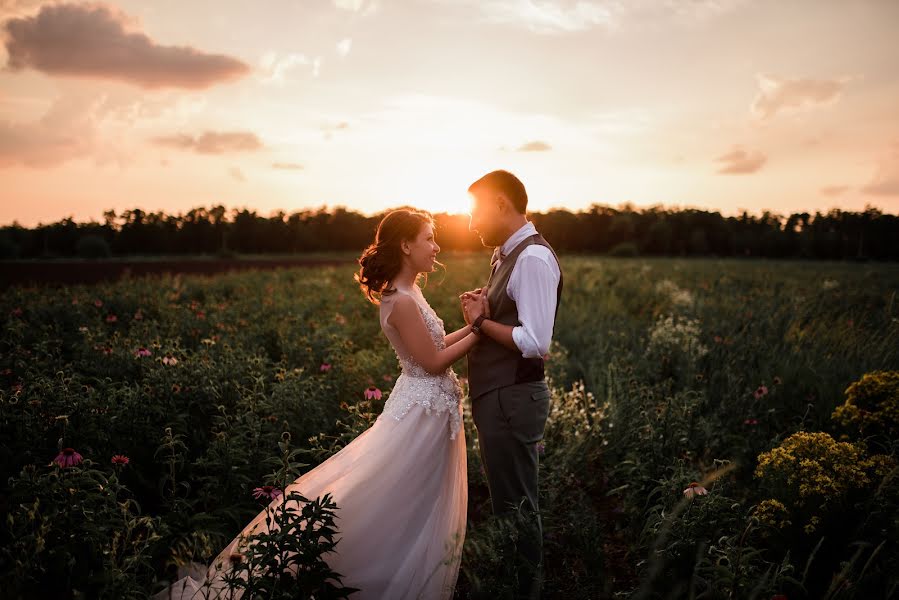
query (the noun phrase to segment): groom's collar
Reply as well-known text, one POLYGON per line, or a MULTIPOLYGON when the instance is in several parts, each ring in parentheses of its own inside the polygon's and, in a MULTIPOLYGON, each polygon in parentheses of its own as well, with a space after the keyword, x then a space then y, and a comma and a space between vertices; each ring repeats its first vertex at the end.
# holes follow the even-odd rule
POLYGON ((502 245, 500 251, 503 258, 510 253, 521 241, 537 232, 535 226, 531 221, 528 221, 512 234, 502 245))

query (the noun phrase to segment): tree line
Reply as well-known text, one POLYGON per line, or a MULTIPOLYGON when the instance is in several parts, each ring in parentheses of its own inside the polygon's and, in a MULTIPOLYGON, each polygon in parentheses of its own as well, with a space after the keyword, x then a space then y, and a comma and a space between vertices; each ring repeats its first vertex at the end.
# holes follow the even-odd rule
MULTIPOLYGON (((616 208, 595 204, 578 212, 561 209, 528 213, 528 218, 559 253, 590 253, 620 256, 689 256, 880 260, 899 259, 899 215, 886 214, 869 205, 859 213, 834 208, 825 213, 795 213, 785 216, 765 210, 761 215, 726 216, 705 210, 652 207, 639 210, 628 204, 616 208)), ((305 209, 289 214, 280 211, 267 217, 247 209, 227 209, 220 205, 211 208, 199 207, 178 215, 132 209, 121 212, 105 211, 103 222, 76 223, 71 218, 27 229, 15 223, 0 228, 0 259, 153 255, 183 255, 288 254, 329 251, 360 251, 372 241, 379 221, 391 209, 369 216, 342 207, 305 209)), ((468 229, 469 215, 435 213, 436 235, 442 250, 474 251, 484 248, 479 237, 468 229)))

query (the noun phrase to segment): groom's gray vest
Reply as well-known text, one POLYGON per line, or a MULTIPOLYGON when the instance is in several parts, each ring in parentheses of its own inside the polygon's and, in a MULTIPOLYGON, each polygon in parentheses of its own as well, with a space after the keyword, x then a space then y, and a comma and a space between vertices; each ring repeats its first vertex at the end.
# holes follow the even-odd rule
MULTIPOLYGON (((469 396, 473 399, 496 388, 524 382, 539 381, 544 379, 544 361, 542 357, 524 358, 520 352, 515 352, 483 333, 481 338, 467 355, 469 396)), ((488 291, 487 297, 491 314, 490 319, 506 325, 515 326, 520 325, 516 303, 506 294, 506 288, 514 266, 522 251, 531 244, 540 244, 550 249, 560 267, 560 279, 557 286, 556 316, 560 304, 562 288, 561 266, 558 257, 550 245, 540 234, 536 233, 521 241, 502 261, 499 267, 495 267, 487 283, 488 291)))

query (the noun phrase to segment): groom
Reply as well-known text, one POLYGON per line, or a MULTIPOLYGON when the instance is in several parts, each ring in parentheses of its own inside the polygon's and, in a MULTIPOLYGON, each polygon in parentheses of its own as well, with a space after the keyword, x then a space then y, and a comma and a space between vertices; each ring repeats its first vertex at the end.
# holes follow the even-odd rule
POLYGON ((538 441, 542 439, 550 404, 550 392, 544 376, 544 358, 548 352, 562 291, 562 276, 558 256, 526 217, 527 197, 524 185, 514 174, 498 169, 473 182, 468 190, 472 198, 470 230, 477 232, 484 245, 495 247, 491 274, 485 287, 460 294, 466 322, 482 337, 467 355, 469 390, 473 419, 478 432, 481 458, 486 473, 494 515, 508 515, 520 508, 535 524, 532 531, 521 530, 517 550, 518 598, 539 598, 542 576, 542 524, 538 512, 538 441))

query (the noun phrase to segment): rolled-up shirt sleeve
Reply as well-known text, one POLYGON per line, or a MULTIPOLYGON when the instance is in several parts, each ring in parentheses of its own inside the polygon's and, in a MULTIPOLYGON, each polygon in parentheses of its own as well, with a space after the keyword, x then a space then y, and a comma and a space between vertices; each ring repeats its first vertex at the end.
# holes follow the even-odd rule
POLYGON ((548 250, 543 253, 544 246, 535 246, 541 249, 534 253, 524 252, 519 256, 507 289, 508 296, 516 303, 520 325, 512 328, 512 338, 525 358, 542 357, 548 352, 553 329, 557 299, 557 288, 560 275, 554 258, 548 250))

